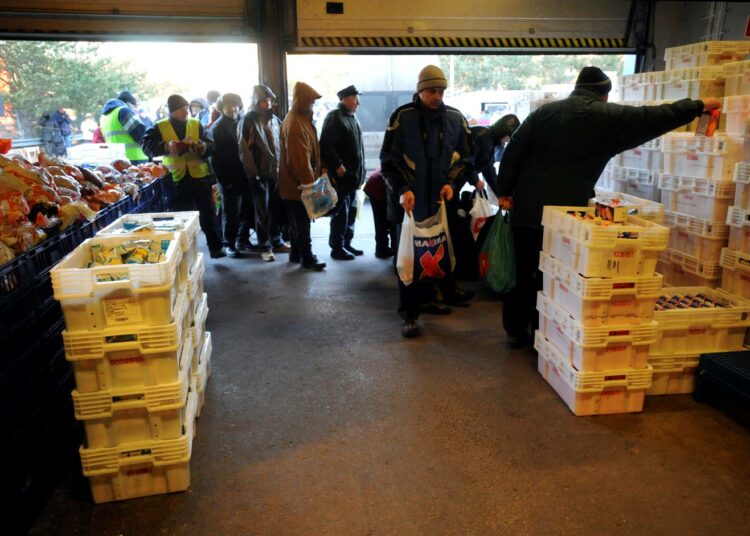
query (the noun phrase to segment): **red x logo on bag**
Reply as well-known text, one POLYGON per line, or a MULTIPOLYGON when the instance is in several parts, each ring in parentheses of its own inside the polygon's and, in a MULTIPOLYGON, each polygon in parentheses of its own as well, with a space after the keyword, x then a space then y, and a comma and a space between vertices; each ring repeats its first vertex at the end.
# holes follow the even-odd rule
POLYGON ((420 279, 431 277, 437 279, 443 278, 446 275, 439 265, 444 256, 444 245, 441 244, 434 255, 427 251, 420 257, 420 265, 422 268, 422 272, 420 276, 420 279))
POLYGON ((477 236, 480 232, 482 228, 485 224, 488 218, 484 217, 475 218, 472 230, 474 236, 477 236))

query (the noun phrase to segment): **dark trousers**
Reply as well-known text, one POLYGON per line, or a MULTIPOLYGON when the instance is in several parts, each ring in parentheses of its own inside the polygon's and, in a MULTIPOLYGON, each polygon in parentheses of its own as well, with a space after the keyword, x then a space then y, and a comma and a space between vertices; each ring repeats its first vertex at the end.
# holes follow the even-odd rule
POLYGON ((222 243, 214 223, 214 207, 212 195, 212 179, 208 177, 197 179, 186 175, 174 185, 174 195, 171 201, 171 210, 176 211, 183 211, 198 210, 200 226, 206 238, 208 246, 211 251, 217 251, 221 249, 222 243))
MULTIPOLYGON (((452 296, 456 288, 455 280, 453 278, 452 274, 447 274, 444 278, 434 281, 414 281, 408 286, 403 283, 396 272, 398 283, 399 300, 397 312, 405 320, 416 320, 419 316, 420 310, 420 306, 431 301, 435 298, 436 288, 441 292, 444 297, 448 297, 452 296)), ((400 237, 401 229, 401 225, 398 225, 396 236, 400 237)), ((398 239, 396 242, 396 249, 398 249, 398 239)))
POLYGON ((387 202, 384 200, 380 200, 370 197, 370 202, 372 209, 374 222, 375 232, 376 250, 384 252, 390 248, 395 250, 397 241, 396 234, 396 224, 391 222, 387 218, 387 202))
POLYGON ((310 231, 310 220, 306 210, 302 202, 294 200, 283 200, 286 206, 289 219, 291 246, 291 256, 298 255, 302 261, 307 261, 311 259, 313 255, 312 253, 310 231))
POLYGON ((282 220, 279 213, 280 198, 278 192, 276 182, 255 179, 251 179, 252 198, 255 214, 255 227, 259 245, 261 249, 271 250, 272 247, 280 246, 283 242, 281 231, 282 220))
POLYGON ((537 292, 543 288, 542 273, 538 270, 540 253, 543 241, 543 230, 528 227, 514 226, 513 233, 516 267, 516 285, 504 299, 502 314, 503 326, 508 335, 523 339, 533 335, 533 331, 538 328, 538 314, 536 310, 536 304, 537 292))
POLYGON ((337 187, 338 202, 335 211, 331 216, 329 240, 329 246, 334 250, 340 249, 349 244, 353 238, 357 211, 357 202, 356 197, 357 191, 354 187, 337 187))
POLYGON ((249 242, 250 229, 252 228, 252 199, 251 194, 247 190, 243 191, 236 186, 228 190, 219 183, 218 187, 222 197, 222 222, 223 242, 224 246, 235 247, 236 242, 241 242, 245 243, 249 242))

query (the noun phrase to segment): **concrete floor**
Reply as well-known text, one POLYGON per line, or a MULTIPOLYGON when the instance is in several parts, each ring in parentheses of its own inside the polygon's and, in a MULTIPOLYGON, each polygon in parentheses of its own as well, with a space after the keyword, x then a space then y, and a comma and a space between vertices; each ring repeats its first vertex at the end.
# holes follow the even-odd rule
POLYGON ((500 303, 483 289, 468 309, 458 309, 449 317, 422 316, 423 337, 406 341, 399 335, 395 283, 390 263, 373 258, 372 224, 364 217, 355 241, 367 254, 353 262, 335 262, 328 257, 326 219, 314 225, 315 252, 330 265, 324 273, 308 273, 288 264, 281 254, 277 263, 263 263, 258 259, 208 261, 205 282, 210 308, 208 324, 214 340, 213 371, 193 448, 190 491, 100 505, 92 505, 86 484, 73 467, 47 504, 30 534, 98 535, 399 534, 746 534, 750 497, 750 439, 749 430, 719 410, 694 402, 690 396, 648 397, 643 414, 575 418, 537 372, 534 352, 508 349, 499 328, 500 303))

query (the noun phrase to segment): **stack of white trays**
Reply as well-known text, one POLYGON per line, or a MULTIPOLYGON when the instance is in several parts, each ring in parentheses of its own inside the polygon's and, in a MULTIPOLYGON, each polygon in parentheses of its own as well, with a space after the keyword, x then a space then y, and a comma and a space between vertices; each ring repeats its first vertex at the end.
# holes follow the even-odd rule
POLYGON ((543 215, 544 241, 539 267, 543 274, 543 291, 538 295, 539 329, 535 336, 535 347, 539 353, 537 369, 576 415, 642 412, 646 392, 651 384, 652 369, 647 363, 650 345, 656 341, 657 327, 653 319, 655 302, 661 292, 662 276, 654 272, 658 255, 667 245, 669 229, 641 217, 627 215, 623 223, 604 222, 594 218, 595 209, 591 207, 545 207, 543 215))

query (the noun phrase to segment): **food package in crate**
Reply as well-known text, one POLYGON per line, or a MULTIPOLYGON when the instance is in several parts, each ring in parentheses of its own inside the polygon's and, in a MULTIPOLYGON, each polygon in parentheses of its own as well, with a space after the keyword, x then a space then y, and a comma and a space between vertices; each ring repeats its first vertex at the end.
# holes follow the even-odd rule
POLYGON ((197 259, 198 248, 197 242, 199 228, 199 211, 185 211, 183 212, 155 213, 140 213, 124 215, 108 226, 98 232, 96 236, 105 236, 127 234, 148 234, 167 232, 180 232, 180 245, 183 254, 183 258, 180 264, 180 272, 181 282, 186 281, 197 259))
POLYGON ((658 324, 657 339, 650 349, 650 355, 684 355, 739 350, 743 348, 747 328, 750 324, 750 300, 719 289, 707 287, 666 287, 664 291, 664 295, 657 300, 654 318, 658 324))
POLYGON ((160 233, 152 235, 145 240, 129 235, 97 237, 86 240, 52 269, 50 273, 55 299, 60 301, 68 331, 89 331, 102 330, 116 326, 150 326, 168 324, 173 320, 178 290, 177 282, 177 268, 182 257, 182 252, 179 247, 179 233, 160 233), (123 258, 130 259, 135 254, 139 260, 146 259, 144 263, 130 262, 122 263, 123 258), (152 255, 157 262, 148 262, 152 255))
POLYGON ((750 61, 747 60, 724 64, 723 69, 723 75, 725 83, 724 97, 743 95, 750 95, 750 61))
POLYGON ((632 216, 639 216, 645 219, 658 223, 662 221, 664 213, 663 205, 654 201, 620 192, 607 191, 597 187, 595 187, 595 199, 589 202, 590 207, 597 202, 605 204, 624 208, 626 212, 632 216))
POLYGON ((750 300, 750 253, 745 253, 726 248, 722 252, 720 263, 722 271, 721 287, 726 291, 750 300))
POLYGON ((82 393, 76 389, 72 394, 76 419, 83 421, 86 437, 87 448, 109 448, 136 441, 152 439, 176 439, 182 435, 188 414, 190 395, 197 396, 195 385, 191 386, 193 379, 190 356, 185 354, 192 353, 192 345, 189 338, 182 347, 177 380, 169 383, 160 383, 155 385, 122 387, 87 393, 82 393))
POLYGON ((548 341, 552 343, 577 371, 599 371, 615 369, 641 369, 646 367, 650 344, 656 340, 656 323, 652 321, 638 325, 611 325, 587 327, 570 316, 565 310, 543 294, 538 292, 537 307, 540 314, 539 322, 540 330, 548 341))
POLYGON ((670 133, 664 136, 661 149, 664 154, 662 166, 664 174, 685 177, 718 181, 731 181, 736 163, 750 158, 750 152, 743 138, 734 136, 718 135, 711 137, 693 135, 689 133, 670 133))
POLYGON ((646 393, 648 395, 685 394, 689 394, 694 392, 699 355, 689 355, 649 356, 648 364, 653 368, 652 383, 646 393))
POLYGON ((116 447, 102 448, 90 448, 82 447, 79 451, 84 476, 88 477, 94 503, 101 503, 160 494, 184 491, 188 489, 190 481, 190 462, 195 431, 195 414, 197 410, 197 397, 190 397, 184 432, 176 439, 134 441, 116 447))
POLYGON ((670 175, 665 173, 658 176, 658 185, 662 191, 661 198, 665 211, 673 212, 688 215, 695 218, 715 222, 726 221, 728 208, 733 202, 736 188, 735 183, 670 175))
POLYGON ((586 277, 610 277, 644 275, 653 275, 658 257, 658 252, 666 248, 669 236, 669 229, 660 225, 642 218, 628 215, 624 223, 613 223, 596 217, 594 207, 568 207, 544 206, 542 224, 544 228, 543 251, 553 257, 567 267, 586 277))
POLYGON ((722 249, 726 244, 729 234, 729 227, 722 221, 714 222, 693 217, 683 214, 665 211, 664 225, 671 229, 670 234, 669 248, 699 259, 715 263, 719 261, 722 249))
POLYGON ((148 386, 177 381, 182 368, 181 357, 185 355, 190 359, 193 351, 183 352, 185 337, 188 328, 188 301, 184 290, 178 298, 174 323, 158 326, 125 326, 96 331, 62 331, 66 359, 72 363, 78 392, 85 393, 138 386, 148 386))
POLYGON ((542 251, 540 255, 540 269, 543 275, 543 293, 562 307, 585 327, 596 327, 611 324, 635 325, 649 322, 653 319, 654 309, 653 304, 661 292, 662 282, 662 275, 607 278, 587 278, 569 269, 542 251))
POLYGON ((673 249, 669 249, 660 252, 658 270, 664 277, 664 284, 675 286, 706 286, 711 287, 718 286, 721 275, 721 269, 719 262, 703 260, 673 249))
POLYGON ((649 365, 643 369, 623 369, 603 371, 577 371, 552 343, 546 340, 540 331, 536 331, 534 346, 538 353, 538 371, 562 399, 574 414, 578 416, 640 412, 643 408, 646 390, 651 386, 652 369, 649 365))

